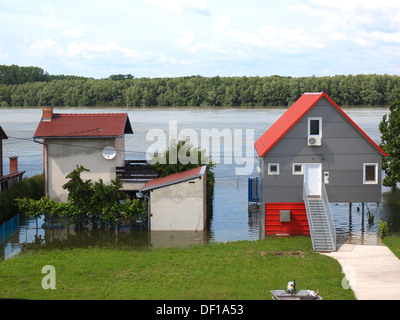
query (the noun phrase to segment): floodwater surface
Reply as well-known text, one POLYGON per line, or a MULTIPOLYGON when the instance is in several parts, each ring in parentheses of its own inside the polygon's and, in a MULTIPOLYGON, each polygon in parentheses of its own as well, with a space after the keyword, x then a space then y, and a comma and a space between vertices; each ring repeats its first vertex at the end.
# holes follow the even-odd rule
MULTIPOLYGON (((255 240, 260 238, 260 215, 257 207, 248 207, 247 188, 248 178, 257 176, 258 159, 253 144, 287 109, 265 109, 193 108, 189 109, 173 108, 55 108, 53 112, 71 113, 128 112, 134 134, 125 136, 126 160, 145 159, 147 150, 159 139, 165 138, 165 144, 172 138, 179 138, 184 134, 196 134, 200 147, 202 138, 202 130, 210 131, 215 128, 217 133, 225 132, 232 137, 231 146, 223 147, 225 139, 221 139, 220 153, 221 157, 214 170, 216 179, 213 203, 213 212, 209 230, 202 232, 152 232, 121 229, 109 231, 76 231, 72 228, 59 230, 42 230, 43 221, 21 217, 19 231, 5 243, 0 244, 0 258, 11 256, 19 251, 20 244, 36 242, 47 246, 51 244, 61 246, 89 246, 105 244, 127 244, 135 247, 181 245, 201 243, 246 240, 255 240), (242 159, 234 153, 241 149, 242 159)), ((43 172, 42 145, 34 142, 32 138, 41 117, 41 108, 0 108, 0 124, 10 139, 3 141, 4 173, 8 173, 8 156, 19 155, 19 169, 26 171, 25 176, 32 176, 43 172)), ((331 204, 339 241, 344 242, 348 241, 380 244, 377 236, 378 214, 376 204, 366 204, 374 217, 374 224, 369 225, 366 216, 363 223, 360 209, 361 204, 353 203, 350 217, 348 204, 331 204)), ((380 143, 379 124, 387 110, 379 108, 343 109, 375 142, 380 143)), ((382 202, 379 209, 379 218, 388 222, 389 232, 400 233, 400 219, 399 210, 400 198, 398 193, 393 193, 387 188, 382 189, 382 202)), ((216 150, 211 150, 210 156, 214 156, 216 150)))

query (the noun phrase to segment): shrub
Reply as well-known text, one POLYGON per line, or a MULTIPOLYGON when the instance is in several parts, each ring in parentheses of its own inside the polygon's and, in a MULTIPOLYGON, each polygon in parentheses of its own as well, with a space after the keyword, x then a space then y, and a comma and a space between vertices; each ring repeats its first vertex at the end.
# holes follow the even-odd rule
POLYGON ((44 178, 43 174, 39 174, 32 177, 22 179, 21 181, 10 189, 0 193, 0 222, 6 220, 19 213, 19 208, 15 201, 18 198, 25 197, 31 199, 37 200, 44 196, 44 178))

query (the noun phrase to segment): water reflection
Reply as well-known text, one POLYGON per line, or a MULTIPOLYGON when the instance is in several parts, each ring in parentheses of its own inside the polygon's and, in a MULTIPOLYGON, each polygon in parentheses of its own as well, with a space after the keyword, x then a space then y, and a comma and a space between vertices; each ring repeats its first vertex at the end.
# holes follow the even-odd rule
MULTIPOLYGON (((220 217, 211 223, 217 231, 212 230, 196 232, 184 231, 175 232, 171 231, 149 231, 131 230, 127 227, 123 227, 112 230, 76 230, 73 226, 65 227, 61 229, 44 229, 40 226, 44 223, 43 218, 34 219, 20 215, 19 219, 20 225, 19 230, 5 242, 0 245, 0 260, 7 259, 27 249, 37 249, 44 248, 51 249, 101 247, 124 247, 139 250, 147 248, 174 247, 180 247, 215 242, 219 242, 223 239, 240 240, 244 239, 253 240, 260 239, 261 232, 260 227, 261 211, 259 206, 247 206, 247 236, 243 233, 236 231, 243 229, 238 227, 241 223, 240 219, 227 222, 225 228, 218 224, 224 224, 220 217)), ((383 192, 383 202, 379 207, 374 203, 365 203, 365 211, 363 220, 361 203, 353 203, 351 212, 347 203, 330 204, 337 233, 337 240, 338 246, 345 243, 372 245, 383 245, 378 232, 378 220, 381 219, 388 222, 388 234, 398 234, 400 229, 400 219, 398 210, 400 202, 400 192, 383 192), (367 214, 368 210, 373 216, 373 220, 368 221, 367 214)))
POLYGON ((389 233, 392 232, 400 233, 400 191, 398 190, 394 192, 388 191, 382 194, 383 201, 381 206, 382 210, 380 212, 380 216, 383 221, 387 222, 388 228, 389 233))
MULTIPOLYGON (((212 219, 209 231, 198 234, 183 232, 154 232, 126 230, 77 232, 70 228, 69 232, 56 230, 42 230, 43 220, 28 219, 20 216, 20 230, 4 243, 0 245, 0 260, 17 254, 21 251, 20 244, 27 243, 36 243, 42 246, 79 247, 120 245, 125 244, 133 248, 181 245, 242 240, 256 240, 260 238, 260 210, 256 207, 248 207, 247 198, 247 176, 237 176, 234 170, 242 165, 220 163, 215 169, 215 184, 212 219)), ((168 120, 178 121, 179 130, 186 128, 192 128, 198 132, 202 129, 254 129, 255 140, 283 114, 285 109, 162 109, 138 109, 123 109, 128 112, 135 134, 126 141, 126 159, 142 159, 151 142, 146 141, 147 132, 153 128, 161 129, 168 133, 168 120)), ((26 170, 26 177, 42 172, 42 147, 31 140, 41 116, 41 109, 29 109, 1 108, 2 126, 10 138, 4 141, 3 155, 7 157, 10 153, 18 153, 21 170, 26 170)), ((351 217, 349 215, 348 204, 331 204, 339 242, 378 243, 376 229, 378 225, 376 204, 368 204, 369 209, 375 216, 374 225, 368 225, 366 217, 362 228, 361 210, 356 209, 360 204, 354 204, 351 217)), ((346 109, 345 111, 374 141, 379 142, 380 137, 378 125, 387 109, 369 109, 346 109)), ((389 190, 384 189, 382 203, 380 209, 380 218, 388 223, 388 234, 400 232, 400 217, 399 212, 400 199, 399 192, 393 193, 389 190)), ((119 109, 65 109, 61 112, 119 112, 119 109)), ((255 159, 253 177, 257 175, 257 157, 254 149, 255 159)), ((5 165, 5 175, 8 169, 5 165)))
MULTIPOLYGON (((205 244, 212 242, 216 242, 215 232, 211 230, 207 231, 162 231, 132 230, 128 227, 122 227, 109 230, 76 230, 73 225, 52 229, 48 228, 44 229, 42 227, 44 221, 42 217, 36 218, 30 218, 20 213, 19 218, 20 225, 18 230, 9 238, 4 242, 0 244, 0 260, 4 260, 12 257, 26 250, 78 248, 101 247, 111 248, 116 247, 131 248, 137 250, 148 248, 175 247, 183 247, 192 245, 205 244)), ((259 239, 260 230, 259 226, 260 212, 259 207, 253 206, 248 208, 248 230, 253 235, 252 239, 259 239)), ((230 238, 234 240, 237 235, 233 233, 230 238)))

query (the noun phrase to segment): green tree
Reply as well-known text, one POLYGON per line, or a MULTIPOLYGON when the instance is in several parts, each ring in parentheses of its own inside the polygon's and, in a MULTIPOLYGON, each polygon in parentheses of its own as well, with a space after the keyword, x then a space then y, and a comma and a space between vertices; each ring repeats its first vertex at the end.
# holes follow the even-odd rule
POLYGON ((206 165, 207 184, 207 201, 208 217, 212 217, 212 204, 214 192, 215 176, 213 170, 216 164, 210 163, 209 159, 205 155, 207 150, 202 150, 198 147, 194 147, 192 143, 187 139, 177 141, 171 139, 169 148, 161 154, 154 154, 154 155, 150 162, 160 176, 162 177, 196 168, 203 165, 206 165))
POLYGON ((390 104, 390 112, 388 115, 384 115, 379 127, 381 135, 381 141, 380 147, 387 153, 388 157, 383 157, 382 162, 382 167, 386 175, 383 181, 383 186, 391 187, 393 191, 395 190, 398 182, 400 182, 400 100, 398 99, 390 104))
POLYGON ((144 219, 147 215, 147 203, 138 199, 125 199, 123 202, 124 195, 120 190, 123 184, 117 179, 111 180, 110 184, 104 184, 102 180, 92 183, 92 180, 82 180, 81 173, 90 171, 82 166, 76 166, 78 167, 65 177, 70 180, 62 187, 68 191, 68 199, 66 203, 61 202, 57 203, 53 200, 47 197, 43 197, 38 200, 34 200, 27 198, 20 198, 16 200, 19 210, 29 216, 37 217, 45 214, 47 218, 58 217, 73 218, 76 228, 83 229, 90 222, 95 229, 100 222, 102 227, 113 225, 115 221, 122 217, 132 220, 144 219))

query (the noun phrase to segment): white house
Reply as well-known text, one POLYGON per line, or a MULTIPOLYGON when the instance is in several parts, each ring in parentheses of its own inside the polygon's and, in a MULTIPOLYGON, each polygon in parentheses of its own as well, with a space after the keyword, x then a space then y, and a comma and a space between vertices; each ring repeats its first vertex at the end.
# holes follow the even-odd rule
POLYGON ((82 174, 83 178, 95 181, 102 179, 105 184, 116 178, 116 167, 125 166, 125 134, 134 134, 127 113, 107 113, 71 114, 53 113, 53 107, 47 107, 42 109, 42 117, 34 136, 35 141, 42 138, 43 150, 43 163, 45 178, 45 188, 46 194, 56 201, 66 201, 68 194, 62 187, 67 181, 64 177, 75 169, 77 165, 81 165, 90 170, 90 172, 82 174))
POLYGON ((206 171, 206 166, 202 166, 197 168, 165 177, 152 180, 146 183, 140 192, 149 192, 150 227, 151 231, 203 231, 206 227, 207 212, 206 171))

